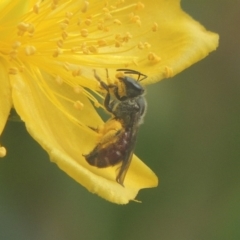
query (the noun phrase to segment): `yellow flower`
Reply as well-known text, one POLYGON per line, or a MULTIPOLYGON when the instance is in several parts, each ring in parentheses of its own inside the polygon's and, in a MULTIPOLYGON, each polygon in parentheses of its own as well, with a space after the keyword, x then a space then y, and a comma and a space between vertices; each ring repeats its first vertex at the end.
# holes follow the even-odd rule
MULTIPOLYGON (((158 186, 158 180, 154 173, 142 162, 134 156, 124 182, 125 188, 115 181, 117 168, 113 167, 102 169, 90 166, 82 155, 91 152, 98 140, 97 134, 88 127, 100 127, 104 123, 94 108, 102 105, 98 101, 99 84, 94 77, 93 68, 104 81, 106 77, 105 69, 109 69, 109 77, 113 78, 118 68, 126 68, 138 70, 149 76, 142 84, 153 83, 175 75, 206 56, 218 46, 218 35, 207 31, 197 22, 181 10, 179 0, 138 1, 128 0, 103 1, 95 0, 51 0, 34 1, 30 0, 5 0, 0 3, 0 103, 0 134, 6 123, 10 110, 14 107, 34 139, 49 153, 51 160, 70 176, 89 190, 114 203, 123 204, 133 200, 140 189, 158 186)), ((5 155, 5 148, 0 146, 0 155, 5 155)))

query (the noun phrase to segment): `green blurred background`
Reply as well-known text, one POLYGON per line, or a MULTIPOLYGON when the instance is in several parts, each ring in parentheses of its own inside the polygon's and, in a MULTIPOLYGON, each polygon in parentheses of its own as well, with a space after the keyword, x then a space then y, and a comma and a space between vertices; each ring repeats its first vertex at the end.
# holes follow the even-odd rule
POLYGON ((182 7, 208 29, 220 33, 220 48, 202 61, 173 78, 161 82, 147 88, 148 112, 139 134, 136 152, 156 173, 161 180, 160 186, 154 189, 142 190, 137 197, 144 203, 140 204, 133 202, 125 206, 114 205, 90 193, 51 163, 48 156, 34 140, 27 133, 23 123, 9 122, 0 140, 8 150, 8 155, 0 161, 0 240, 76 240, 80 239, 89 240, 203 240, 240 240, 240 111, 240 8, 240 0, 182 0, 182 7))

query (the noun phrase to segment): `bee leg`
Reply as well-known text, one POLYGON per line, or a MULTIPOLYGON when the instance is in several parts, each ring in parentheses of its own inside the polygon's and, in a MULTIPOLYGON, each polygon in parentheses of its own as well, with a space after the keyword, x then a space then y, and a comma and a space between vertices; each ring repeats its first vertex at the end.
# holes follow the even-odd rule
POLYGON ((95 69, 93 70, 94 72, 94 76, 99 83, 100 83, 102 88, 104 88, 108 93, 109 91, 109 87, 106 83, 101 80, 101 79, 97 74, 95 69))
MULTIPOLYGON (((104 100, 104 106, 108 112, 113 113, 112 110, 112 106, 110 104, 111 97, 110 93, 109 88, 114 88, 117 86, 113 85, 108 85, 104 82, 101 79, 97 74, 95 70, 93 70, 94 72, 94 77, 99 81, 101 85, 107 92, 107 93, 104 100)), ((108 72, 107 75, 108 77, 108 72)))

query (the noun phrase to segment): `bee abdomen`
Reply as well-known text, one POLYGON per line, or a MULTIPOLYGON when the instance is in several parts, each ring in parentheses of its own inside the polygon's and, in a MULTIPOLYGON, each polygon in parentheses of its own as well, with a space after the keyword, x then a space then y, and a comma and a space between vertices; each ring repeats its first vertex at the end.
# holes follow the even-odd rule
POLYGON ((90 165, 95 166, 99 168, 104 168, 109 166, 113 166, 117 164, 122 161, 127 148, 128 148, 129 139, 129 135, 128 132, 124 132, 119 136, 118 141, 112 143, 107 146, 108 147, 103 148, 99 145, 95 147, 93 151, 88 154, 84 156, 86 160, 90 165))

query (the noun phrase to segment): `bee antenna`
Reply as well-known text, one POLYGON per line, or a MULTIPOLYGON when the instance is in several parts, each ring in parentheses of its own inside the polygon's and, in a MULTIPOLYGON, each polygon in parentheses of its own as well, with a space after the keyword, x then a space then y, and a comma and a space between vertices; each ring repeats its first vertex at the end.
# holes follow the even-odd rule
POLYGON ((147 75, 144 74, 138 71, 130 69, 117 69, 117 71, 123 71, 125 75, 126 74, 138 74, 138 77, 137 81, 139 82, 147 78, 147 75), (141 79, 139 78, 142 77, 141 79))

